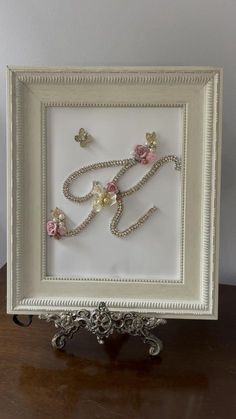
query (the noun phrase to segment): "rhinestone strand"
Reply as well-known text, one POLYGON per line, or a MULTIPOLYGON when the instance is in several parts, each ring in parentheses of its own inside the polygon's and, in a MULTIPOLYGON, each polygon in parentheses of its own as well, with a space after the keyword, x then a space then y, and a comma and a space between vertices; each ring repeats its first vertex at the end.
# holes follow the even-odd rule
POLYGON ((85 202, 86 201, 92 197, 92 191, 85 195, 80 197, 78 196, 73 195, 71 191, 70 190, 70 184, 74 181, 80 176, 90 171, 106 168, 120 166, 124 166, 119 173, 117 174, 119 177, 124 173, 122 169, 126 168, 125 171, 135 163, 137 162, 132 158, 128 159, 118 160, 113 160, 109 161, 96 163, 83 167, 80 169, 72 173, 65 181, 63 185, 63 193, 65 197, 71 201, 79 203, 85 202), (120 176, 119 174, 121 172, 120 176))
POLYGON ((77 235, 88 226, 98 213, 96 211, 92 210, 88 215, 83 222, 74 229, 67 231, 66 236, 69 237, 75 236, 77 235))
POLYGON ((138 162, 133 158, 132 160, 131 158, 129 163, 124 165, 113 179, 114 180, 112 181, 117 183, 121 176, 126 173, 127 170, 133 166, 135 166, 138 162))
POLYGON ((110 230, 112 234, 117 236, 118 237, 125 237, 134 231, 142 225, 145 221, 149 219, 152 214, 158 210, 156 206, 155 206, 151 208, 142 216, 134 223, 131 225, 126 229, 122 231, 118 230, 118 224, 123 214, 124 207, 122 198, 117 201, 117 209, 114 215, 110 224, 110 230))
MULTIPOLYGON (((168 155, 158 160, 147 173, 143 176, 139 182, 129 189, 119 193, 117 201, 117 209, 110 223, 110 232, 118 237, 124 237, 131 233, 141 226, 145 221, 149 219, 152 214, 157 211, 156 205, 151 208, 133 224, 123 231, 118 230, 118 225, 124 210, 123 197, 128 196, 142 188, 155 174, 164 164, 173 161, 175 165, 175 170, 181 170, 181 161, 176 155, 168 155)), ((128 159, 107 161, 93 164, 84 167, 72 173, 66 180, 63 185, 63 192, 66 198, 74 202, 82 203, 89 199, 93 196, 92 191, 81 197, 73 195, 70 191, 70 184, 81 175, 90 171, 110 167, 123 166, 115 176, 112 181, 116 182, 126 173, 128 169, 137 164, 137 160, 133 157, 128 159)), ((69 237, 77 235, 88 226, 98 213, 93 208, 92 210, 83 222, 74 229, 67 231, 66 236, 69 237)))
POLYGON ((175 162, 175 169, 177 170, 181 170, 181 161, 177 156, 173 155, 170 155, 163 157, 153 164, 152 168, 145 174, 139 182, 129 189, 120 193, 122 197, 128 196, 137 191, 141 189, 154 175, 159 169, 161 167, 165 164, 171 161, 175 162))

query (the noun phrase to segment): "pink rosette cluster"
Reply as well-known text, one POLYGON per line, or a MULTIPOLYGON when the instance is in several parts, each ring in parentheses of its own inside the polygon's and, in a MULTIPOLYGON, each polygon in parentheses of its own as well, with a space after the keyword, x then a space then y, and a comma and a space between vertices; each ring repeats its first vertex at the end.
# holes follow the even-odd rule
POLYGON ((61 239, 61 237, 65 236, 66 232, 66 229, 64 225, 59 223, 55 221, 48 221, 47 224, 47 232, 50 237, 54 237, 56 239, 61 239))
POLYGON ((135 149, 134 150, 134 156, 136 160, 142 164, 146 164, 154 162, 156 159, 156 153, 149 148, 148 146, 144 145, 136 145, 135 149))

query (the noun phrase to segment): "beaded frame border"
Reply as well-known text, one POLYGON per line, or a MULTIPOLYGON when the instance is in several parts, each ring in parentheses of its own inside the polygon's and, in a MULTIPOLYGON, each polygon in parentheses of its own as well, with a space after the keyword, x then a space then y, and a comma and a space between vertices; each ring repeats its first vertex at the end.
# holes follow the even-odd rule
POLYGON ((183 284, 183 271, 184 225, 183 221, 185 216, 184 205, 184 196, 183 191, 185 187, 185 179, 186 175, 185 170, 185 163, 187 140, 187 104, 177 104, 169 103, 164 105, 159 103, 155 104, 135 104, 131 102, 124 104, 112 104, 77 102, 67 102, 63 104, 61 102, 49 101, 41 104, 41 130, 42 134, 41 138, 42 152, 42 220, 41 224, 42 238, 42 256, 41 260, 42 272, 42 281, 83 281, 116 282, 149 283, 154 283, 153 279, 118 278, 115 277, 111 278, 103 277, 105 278, 69 277, 65 277, 51 276, 46 274, 47 258, 47 235, 45 228, 48 218, 47 195, 47 182, 46 184, 47 175, 47 109, 55 107, 81 107, 85 108, 94 107, 111 107, 118 108, 127 107, 146 108, 150 107, 161 108, 177 108, 182 109, 183 113, 182 118, 183 123, 182 126, 182 142, 181 165, 181 170, 180 174, 181 178, 181 221, 180 244, 180 271, 179 278, 173 280, 169 279, 161 279, 154 281, 158 283, 162 283, 183 284))

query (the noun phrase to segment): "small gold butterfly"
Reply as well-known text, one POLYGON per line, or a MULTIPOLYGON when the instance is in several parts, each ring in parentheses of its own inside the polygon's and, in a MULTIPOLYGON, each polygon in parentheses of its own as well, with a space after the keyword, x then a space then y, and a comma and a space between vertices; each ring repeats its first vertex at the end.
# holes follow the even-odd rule
POLYGON ((153 133, 146 133, 146 144, 151 148, 156 148, 157 144, 157 137, 155 132, 151 132, 153 133))
POLYGON ((79 133, 79 134, 74 137, 75 141, 79 142, 81 146, 81 147, 85 147, 91 140, 91 138, 87 131, 83 128, 80 128, 79 133))

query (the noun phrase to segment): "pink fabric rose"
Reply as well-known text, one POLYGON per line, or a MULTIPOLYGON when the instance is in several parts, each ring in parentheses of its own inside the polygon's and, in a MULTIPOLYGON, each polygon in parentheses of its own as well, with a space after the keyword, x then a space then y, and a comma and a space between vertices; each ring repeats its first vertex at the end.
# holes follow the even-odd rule
POLYGON ((57 234, 57 223, 53 221, 48 221, 47 224, 47 232, 49 236, 56 236, 57 234))
POLYGON ((145 165, 149 163, 146 157, 144 159, 143 157, 140 161, 141 164, 145 165))
POLYGON ((65 236, 66 234, 66 229, 64 225, 59 225, 57 232, 60 236, 65 236))
POLYGON ((142 159, 145 160, 147 155, 149 152, 149 148, 145 145, 136 145, 135 150, 134 148, 134 153, 135 159, 141 162, 142 162, 142 159))
POLYGON ((106 187, 107 192, 113 193, 115 194, 119 192, 118 186, 117 186, 116 182, 112 181, 110 183, 109 181, 106 187))
POLYGON ((151 163, 154 162, 157 158, 157 156, 155 152, 151 151, 149 151, 149 152, 146 157, 146 159, 149 160, 147 161, 151 163))

